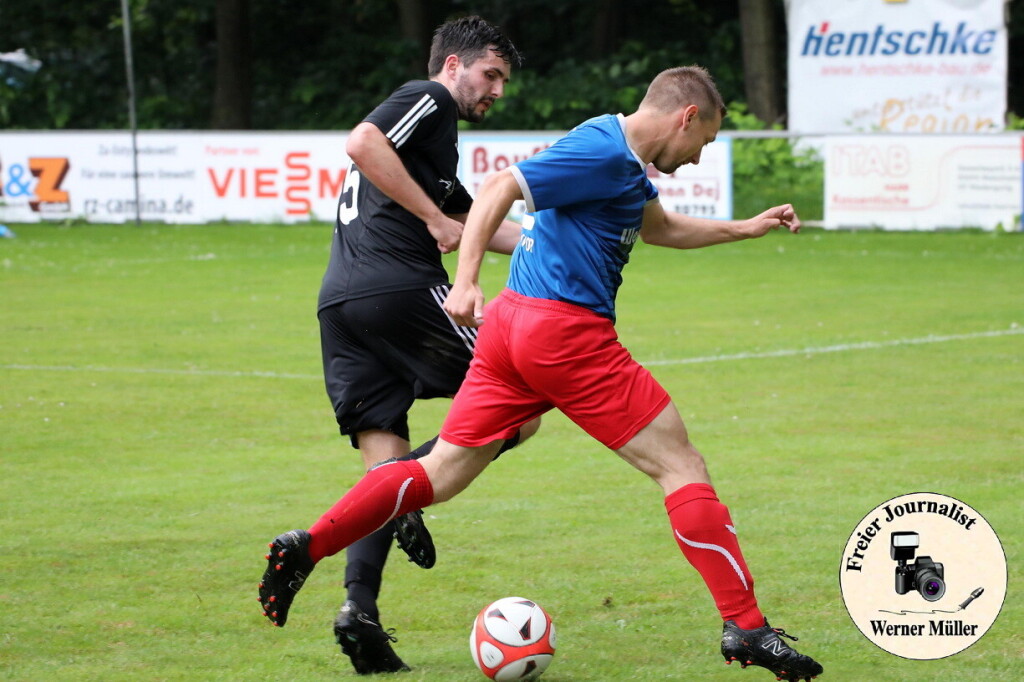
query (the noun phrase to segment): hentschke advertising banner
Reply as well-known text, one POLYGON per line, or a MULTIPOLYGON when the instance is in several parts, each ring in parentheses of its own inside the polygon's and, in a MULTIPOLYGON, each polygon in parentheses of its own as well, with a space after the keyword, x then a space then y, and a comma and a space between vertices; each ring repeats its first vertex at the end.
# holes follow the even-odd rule
POLYGON ((789 0, 787 7, 788 43, 788 129, 800 133, 879 132, 907 133, 977 133, 1003 130, 1006 106, 1008 47, 1004 15, 1005 0, 789 0))

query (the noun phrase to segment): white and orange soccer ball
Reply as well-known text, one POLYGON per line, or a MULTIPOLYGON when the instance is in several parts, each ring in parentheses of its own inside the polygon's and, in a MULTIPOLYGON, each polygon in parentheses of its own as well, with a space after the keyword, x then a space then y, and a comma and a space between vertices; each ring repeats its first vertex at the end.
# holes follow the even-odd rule
POLYGON ((470 646, 474 662, 488 678, 501 682, 512 680, 534 680, 546 670, 554 655, 556 643, 555 629, 549 615, 536 602, 518 597, 506 597, 489 604, 476 617, 470 637, 470 646))

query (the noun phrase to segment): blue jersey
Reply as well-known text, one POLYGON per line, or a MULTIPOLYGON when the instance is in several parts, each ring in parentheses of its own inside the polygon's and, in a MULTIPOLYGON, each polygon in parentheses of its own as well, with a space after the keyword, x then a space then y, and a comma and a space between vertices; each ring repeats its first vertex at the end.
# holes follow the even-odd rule
POLYGON ((657 191, 647 177, 646 166, 627 144, 624 116, 604 115, 584 122, 550 147, 511 167, 525 197, 527 208, 520 240, 511 260, 508 287, 524 296, 573 303, 615 320, 614 298, 622 281, 621 272, 639 235, 645 205, 657 199, 657 191))

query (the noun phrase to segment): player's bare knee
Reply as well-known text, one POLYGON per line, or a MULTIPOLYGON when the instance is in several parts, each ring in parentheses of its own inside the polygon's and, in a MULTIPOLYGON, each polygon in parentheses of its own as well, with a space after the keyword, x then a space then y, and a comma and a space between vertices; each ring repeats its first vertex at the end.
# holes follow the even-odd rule
POLYGON ((434 504, 448 501, 467 488, 474 479, 478 476, 494 457, 501 442, 499 441, 477 448, 468 448, 455 445, 439 439, 432 452, 419 460, 427 474, 434 492, 434 504))

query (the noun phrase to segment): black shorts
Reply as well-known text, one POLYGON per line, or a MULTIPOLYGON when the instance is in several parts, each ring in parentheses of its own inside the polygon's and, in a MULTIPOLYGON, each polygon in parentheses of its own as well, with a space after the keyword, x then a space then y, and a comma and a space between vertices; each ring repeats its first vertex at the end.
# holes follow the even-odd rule
POLYGON ((457 392, 467 372, 476 338, 476 329, 457 326, 441 307, 450 287, 440 286, 429 289, 387 293, 347 301, 322 309, 319 314, 325 384, 342 434, 350 436, 354 447, 358 447, 355 435, 361 431, 379 429, 389 431, 409 441, 408 412, 416 399, 451 397, 457 392))

